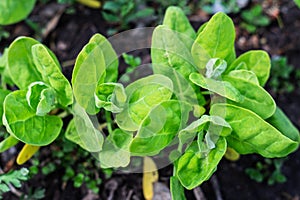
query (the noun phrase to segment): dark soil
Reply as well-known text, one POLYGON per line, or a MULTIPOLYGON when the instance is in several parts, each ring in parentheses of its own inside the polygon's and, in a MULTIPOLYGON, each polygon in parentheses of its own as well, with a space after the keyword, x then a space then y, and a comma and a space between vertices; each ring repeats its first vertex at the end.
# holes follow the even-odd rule
MULTIPOLYGON (((88 41, 93 34, 98 33, 105 35, 108 28, 114 26, 103 21, 100 10, 90 9, 80 5, 75 5, 75 14, 68 14, 65 12, 68 8, 53 3, 46 5, 39 4, 29 18, 35 20, 43 26, 48 25, 50 20, 59 15, 59 20, 46 35, 37 34, 24 21, 5 28, 12 34, 9 38, 1 41, 0 45, 1 51, 7 46, 18 36, 24 35, 33 37, 36 36, 40 38, 42 42, 52 49, 64 67, 63 72, 70 81, 71 77, 74 60, 82 48, 88 41), (50 12, 49 15, 44 14, 50 12)), ((218 183, 222 197, 226 200, 250 200, 254 199, 259 200, 271 200, 278 199, 295 200, 300 198, 300 150, 287 157, 282 168, 282 172, 287 178, 286 183, 269 186, 266 181, 259 183, 249 178, 245 171, 246 168, 254 167, 258 161, 264 161, 259 155, 252 155, 242 156, 240 160, 233 162, 223 159, 220 164, 214 178, 218 183)), ((246 31, 241 29, 238 25, 241 21, 239 15, 232 15, 237 31, 236 47, 239 54, 251 49, 265 49, 271 56, 280 55, 286 55, 289 63, 300 69, 300 11, 291 0, 278 1, 283 27, 280 28, 275 18, 270 26, 259 28, 255 34, 250 34, 246 31)), ((64 174, 64 170, 58 170, 47 176, 40 175, 34 176, 32 180, 24 185, 21 189, 26 191, 31 183, 32 187, 42 187, 46 189, 46 199, 87 199, 143 199, 142 190, 142 174, 114 174, 109 178, 105 178, 105 175, 101 174, 102 182, 99 195, 89 195, 86 187, 76 188, 69 181, 64 187, 60 177, 64 174)), ((271 92, 277 103, 286 113, 297 127, 300 128, 300 90, 297 86, 292 93, 286 93, 276 94, 271 92)), ((207 199, 216 199, 216 186, 212 181, 208 181, 201 186, 203 192, 207 199)), ((172 167, 168 166, 159 170, 160 181, 168 186, 168 178, 172 173, 172 167)), ((192 23, 197 29, 209 16, 198 13, 191 16, 192 23)), ((150 59, 147 50, 140 52, 134 52, 142 57, 143 63, 149 63, 150 59)), ((196 199, 193 191, 186 191, 187 199, 196 199)), ((9 193, 4 196, 5 199, 18 199, 13 194, 9 193)), ((264 1, 267 2, 266 10, 273 8, 273 1, 264 1)), ((1 167, 8 166, 7 161, 0 157, 1 161, 1 167)), ((120 72, 124 72, 125 63, 122 63, 120 72)), ((153 26, 156 24, 143 24, 146 26, 153 26)), ((46 151, 51 149, 45 146, 46 151)), ((13 163, 11 167, 17 166, 13 163)))

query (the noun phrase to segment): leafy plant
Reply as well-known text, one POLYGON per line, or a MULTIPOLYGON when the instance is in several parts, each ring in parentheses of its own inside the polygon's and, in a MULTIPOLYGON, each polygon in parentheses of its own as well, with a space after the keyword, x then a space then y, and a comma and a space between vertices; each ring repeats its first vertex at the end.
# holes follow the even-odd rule
POLYGON ((295 90, 295 83, 292 82, 293 77, 297 75, 297 71, 294 67, 294 66, 288 64, 287 58, 282 56, 277 56, 279 57, 274 57, 271 62, 271 72, 272 76, 270 77, 269 84, 271 88, 274 92, 279 94, 285 92, 289 93, 295 90))
MULTIPOLYGON (((175 7, 170 7, 166 13, 163 25, 158 26, 153 32, 151 53, 154 75, 137 80, 130 84, 123 90, 121 86, 116 83, 114 89, 107 90, 101 89, 110 82, 106 80, 110 65, 105 60, 118 60, 115 56, 107 57, 103 49, 95 46, 95 35, 80 54, 74 69, 72 81, 75 100, 90 114, 97 114, 101 108, 116 114, 116 130, 110 130, 99 156, 103 167, 123 167, 129 164, 131 155, 138 156, 151 156, 159 154, 165 148, 179 140, 178 148, 172 152, 171 160, 175 160, 175 177, 186 189, 191 189, 199 185, 210 177, 215 170, 218 163, 225 154, 227 145, 242 154, 257 153, 265 157, 284 157, 298 148, 299 142, 299 132, 290 122, 288 126, 282 124, 289 121, 276 105, 273 99, 263 88, 269 76, 271 64, 267 53, 259 50, 246 52, 236 59, 234 47, 235 33, 232 21, 224 13, 218 13, 196 34, 181 10, 175 7), (194 115, 198 119, 188 124, 189 112, 204 105, 208 110, 205 115, 194 115), (97 97, 102 99, 102 94, 107 97, 106 101, 118 108, 114 109, 97 104, 97 97), (97 52, 104 57, 98 60, 98 64, 90 62, 91 58, 98 59, 94 56, 97 52), (211 98, 211 103, 201 94, 207 94, 206 89, 211 98), (99 72, 87 78, 89 70, 99 72), (121 160, 111 159, 112 155, 121 160)), ((74 138, 71 139, 79 144, 83 141, 74 138)), ((111 52, 111 47, 106 49, 111 52)))
POLYGON ((130 23, 139 19, 151 16, 154 12, 153 8, 145 7, 146 8, 139 7, 143 2, 139 0, 112 0, 110 1, 106 1, 103 6, 102 9, 103 9, 102 14, 105 20, 109 22, 110 23, 118 24, 119 27, 112 29, 110 29, 109 34, 113 34, 119 30, 126 29, 130 23))
POLYGON ((241 14, 242 19, 245 20, 241 23, 241 27, 247 30, 248 32, 253 33, 256 31, 257 27, 264 27, 269 25, 270 23, 270 19, 266 16, 264 15, 262 6, 259 4, 257 4, 250 9, 248 10, 244 10, 241 14))
MULTIPOLYGON (((156 27, 152 36, 151 54, 153 74, 136 80, 125 86, 118 82, 118 57, 108 40, 100 34, 95 34, 83 48, 77 57, 72 76, 72 88, 61 72, 58 61, 50 50, 35 40, 25 37, 17 38, 8 49, 4 65, 12 81, 20 90, 8 91, 3 95, 3 122, 9 135, 0 145, 2 152, 19 141, 26 143, 19 156, 23 164, 41 146, 48 145, 56 139, 61 131, 63 122, 60 116, 72 114, 74 119, 65 122, 66 131, 64 136, 95 156, 100 162, 101 168, 112 168, 127 167, 137 158, 147 156, 167 156, 170 162, 174 162, 174 175, 171 179, 172 195, 179 198, 184 196, 182 187, 192 189, 209 179, 225 154, 227 147, 241 154, 257 153, 267 158, 283 157, 295 151, 299 145, 299 132, 280 109, 270 95, 263 87, 269 78, 271 65, 268 54, 260 50, 249 51, 236 58, 234 45, 235 31, 232 20, 224 13, 217 13, 196 32, 191 25, 181 9, 177 7, 168 7, 162 24, 156 27), (97 115, 102 123, 93 115, 97 115)), ((83 182, 85 175, 79 172, 76 176, 75 187, 83 182)), ((69 168, 66 174, 76 175, 69 168)))
POLYGON ((201 9, 208 13, 213 14, 221 11, 225 13, 238 13, 242 7, 244 7, 248 1, 243 1, 229 0, 225 1, 215 0, 202 0, 198 2, 201 9))
POLYGON ((36 0, 20 0, 16 1, 12 0, 5 0, 0 2, 0 25, 7 25, 15 23, 20 21, 24 19, 29 15, 33 8, 36 2, 36 0))
POLYGON ((19 169, 21 170, 13 170, 9 172, 4 174, 0 174, 0 199, 2 198, 2 194, 10 191, 10 185, 12 185, 15 187, 20 188, 21 186, 21 181, 26 181, 28 178, 28 173, 29 173, 28 169, 24 168, 19 169))
POLYGON ((285 159, 265 159, 264 162, 257 162, 255 168, 247 168, 245 172, 249 175, 250 178, 258 182, 263 182, 261 181, 267 180, 268 185, 272 185, 276 183, 283 183, 287 181, 287 180, 283 173, 282 175, 281 168, 285 159))

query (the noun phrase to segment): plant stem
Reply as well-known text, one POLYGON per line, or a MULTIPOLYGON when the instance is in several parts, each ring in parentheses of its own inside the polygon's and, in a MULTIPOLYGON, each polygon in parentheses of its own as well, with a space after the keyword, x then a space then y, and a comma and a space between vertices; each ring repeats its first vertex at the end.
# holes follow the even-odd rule
POLYGON ((57 115, 58 117, 63 118, 67 117, 69 114, 67 111, 65 111, 57 115))
POLYGON ((107 124, 107 129, 110 135, 111 133, 112 135, 113 130, 112 129, 112 124, 111 113, 107 111, 105 111, 105 116, 107 124))

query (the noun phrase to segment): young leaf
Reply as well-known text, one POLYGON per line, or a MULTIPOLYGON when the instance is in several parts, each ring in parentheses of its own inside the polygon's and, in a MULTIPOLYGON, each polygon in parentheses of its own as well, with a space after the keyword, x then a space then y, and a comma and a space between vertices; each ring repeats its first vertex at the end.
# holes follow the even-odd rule
POLYGON ((9 136, 2 141, 0 143, 0 153, 1 153, 14 146, 20 141, 18 140, 14 137, 10 135, 11 136, 9 136))
POLYGON ((265 89, 258 85, 247 81, 242 79, 229 76, 223 76, 223 80, 229 82, 242 94, 243 100, 239 102, 231 102, 232 104, 240 106, 248 109, 256 113, 264 119, 265 119, 273 115, 274 111, 275 113, 276 106, 275 102, 272 97, 265 89))
POLYGON ((104 108, 106 110, 114 113, 118 113, 122 111, 125 104, 127 98, 123 85, 118 83, 103 83, 99 85, 98 85, 96 89, 95 96, 96 106, 100 108, 104 108))
POLYGON ((29 106, 36 111, 36 115, 41 116, 43 116, 50 112, 55 106, 55 102, 56 94, 54 90, 44 83, 42 82, 35 82, 31 84, 30 84, 28 88, 28 90, 26 94, 26 99, 29 106))
POLYGON ((215 171, 217 166, 221 159, 224 155, 226 151, 227 146, 226 141, 223 136, 219 138, 214 149, 210 150, 207 156, 201 157, 198 156, 199 150, 196 140, 191 145, 175 164, 176 168, 176 175, 179 180, 184 187, 190 190, 196 187, 201 184, 205 181, 208 180, 215 171))
POLYGON ((199 33, 192 47, 192 55, 197 66, 201 69, 205 68, 208 61, 212 58, 218 58, 222 59, 226 61, 229 66, 235 58, 234 44, 235 36, 235 30, 234 25, 232 21, 226 14, 219 12, 213 16, 205 26, 203 30, 199 33))
POLYGON ((16 161, 18 165, 22 165, 23 164, 27 161, 38 151, 40 147, 39 146, 35 146, 27 144, 25 144, 22 149, 17 158, 16 161))
POLYGON ((37 69, 42 76, 42 80, 47 84, 53 88, 57 94, 57 99, 58 103, 64 107, 66 107, 74 102, 73 101, 72 89, 69 82, 62 73, 59 66, 56 61, 57 59, 52 57, 54 56, 49 53, 49 51, 45 46, 41 44, 37 44, 32 46, 32 54, 34 63, 37 69))
POLYGON ((186 103, 174 100, 166 101, 159 104, 151 110, 147 117, 143 121, 140 126, 137 134, 134 138, 130 145, 130 151, 132 154, 141 156, 148 155, 146 156, 154 155, 158 153, 168 145, 169 145, 176 135, 180 129, 186 125, 191 107, 186 103))
POLYGON ((276 107, 276 109, 275 113, 269 118, 265 120, 278 130, 288 137, 292 139, 294 141, 298 141, 300 142, 299 132, 298 130, 292 123, 284 113, 279 107, 276 107))
POLYGON ((219 76, 226 70, 227 66, 227 65, 226 61, 218 58, 211 58, 206 65, 206 72, 205 74, 207 78, 218 79, 219 76))
POLYGON ((186 45, 187 49, 191 49, 194 39, 195 41, 196 35, 195 30, 194 30, 185 14, 180 7, 171 6, 169 7, 168 7, 164 16, 163 25, 164 25, 177 32, 178 32, 178 36, 182 42, 186 45))
POLYGON ((125 88, 125 92, 127 96, 126 106, 125 104, 124 110, 116 115, 116 121, 119 126, 123 129, 129 131, 133 131, 137 130, 139 126, 150 111, 153 107, 162 102, 170 99, 172 95, 173 90, 173 86, 171 80, 167 77, 162 75, 156 74, 157 75, 152 75, 145 78, 140 79, 132 83, 125 88))
POLYGON ((233 131, 231 135, 226 138, 228 143, 230 147, 234 148, 237 152, 242 154, 257 153, 269 158, 276 157, 283 157, 294 151, 298 148, 299 144, 299 140, 292 140, 295 138, 290 138, 290 135, 285 135, 279 131, 271 125, 263 120, 263 119, 253 112, 244 108, 228 104, 215 104, 211 107, 210 114, 219 116, 224 118, 231 126, 233 131))
POLYGON ((130 162, 130 156, 129 145, 132 140, 133 136, 133 134, 125 132, 120 129, 115 129, 106 139, 104 143, 102 151, 99 153, 99 157, 102 169, 103 168, 127 167, 130 162))
POLYGON ((214 116, 202 115, 201 118, 193 122, 188 126, 180 131, 178 135, 179 141, 179 148, 178 146, 179 151, 183 151, 182 150, 183 145, 189 142, 190 142, 194 139, 198 132, 205 130, 203 129, 209 130, 214 134, 225 137, 229 135, 230 134, 232 129, 231 128, 229 124, 222 118, 218 116, 214 116))
POLYGON ((192 73, 191 75, 190 73, 189 79, 195 84, 199 86, 212 92, 216 93, 233 101, 240 102, 244 99, 243 98, 241 94, 230 82, 224 81, 220 81, 208 78, 206 78, 202 75, 198 73, 192 73))
POLYGON ((226 72, 228 73, 233 70, 240 69, 250 70, 251 71, 255 73, 258 79, 261 86, 264 86, 267 81, 269 77, 271 66, 271 64, 269 56, 265 51, 259 50, 253 50, 245 53, 241 55, 227 68, 226 72))
POLYGON ((61 130, 63 123, 60 117, 47 115, 43 116, 36 116, 35 110, 30 107, 27 102, 26 97, 26 91, 20 90, 19 91, 15 91, 6 96, 4 103, 3 123, 6 127, 7 131, 13 136, 24 143, 36 146, 44 146, 49 144, 57 138, 61 130))
POLYGON ((241 79, 254 84, 259 85, 259 83, 258 79, 255 74, 254 72, 248 70, 240 69, 238 70, 233 70, 228 73, 228 76, 236 78, 241 79))
POLYGON ((74 119, 70 122, 65 135, 67 139, 79 145, 84 149, 90 152, 97 152, 101 151, 103 145, 104 139, 102 133, 94 127, 93 123, 88 115, 85 111, 80 105, 74 103, 73 110, 74 119))
POLYGON ((11 24, 16 23, 26 18, 30 13, 33 9, 34 6, 36 2, 36 0, 20 0, 16 1, 6 0, 2 0, 0 3, 0 24, 3 25, 7 25, 11 24))

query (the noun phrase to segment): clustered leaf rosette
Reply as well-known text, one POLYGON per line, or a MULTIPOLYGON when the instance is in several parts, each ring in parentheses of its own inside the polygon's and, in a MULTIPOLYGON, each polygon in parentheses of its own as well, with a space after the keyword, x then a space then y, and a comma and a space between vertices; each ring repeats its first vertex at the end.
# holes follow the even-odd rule
POLYGON ((11 44, 6 52, 5 61, 5 68, 13 84, 17 86, 19 89, 11 92, 7 90, 1 90, 1 101, 3 102, 2 119, 3 124, 10 135, 10 136, 1 142, 1 152, 21 141, 27 144, 35 146, 44 146, 49 144, 57 138, 61 131, 63 123, 62 119, 55 115, 51 115, 51 111, 60 108, 65 109, 73 103, 73 98, 71 85, 62 73, 57 59, 53 53, 45 46, 32 38, 24 37, 19 37, 11 44))
MULTIPOLYGON (((176 7, 168 7, 163 23, 154 29, 152 40, 151 53, 153 74, 135 81, 125 87, 120 83, 116 83, 117 77, 117 56, 109 42, 102 35, 96 34, 83 49, 77 59, 72 77, 73 90, 76 101, 88 114, 93 115, 98 113, 102 109, 115 114, 116 129, 112 130, 105 139, 97 137, 98 143, 103 145, 99 151, 99 157, 102 167, 125 167, 129 165, 131 156, 154 156, 159 154, 167 147, 177 144, 169 156, 170 161, 174 161, 175 174, 171 179, 171 189, 181 190, 181 185, 188 189, 192 189, 210 178, 229 146, 241 154, 257 153, 267 158, 283 157, 296 150, 299 144, 299 133, 282 111, 276 105, 274 100, 263 87, 269 78, 270 68, 270 59, 266 52, 259 50, 248 51, 236 58, 234 45, 235 37, 234 25, 231 19, 223 13, 217 13, 206 23, 195 32, 181 9, 176 7)), ((69 125, 68 138, 87 149, 87 145, 82 144, 82 133, 76 124, 85 124, 77 122, 69 125)))

